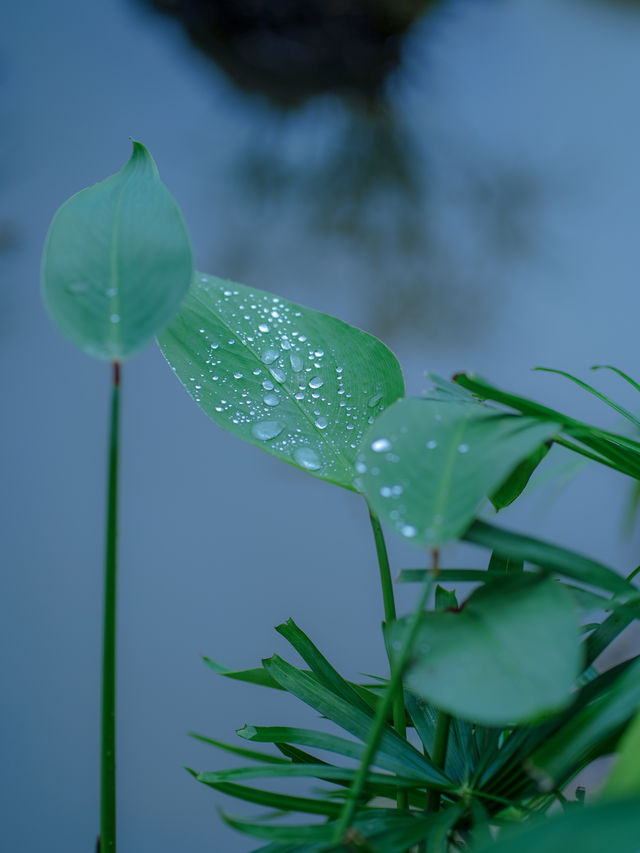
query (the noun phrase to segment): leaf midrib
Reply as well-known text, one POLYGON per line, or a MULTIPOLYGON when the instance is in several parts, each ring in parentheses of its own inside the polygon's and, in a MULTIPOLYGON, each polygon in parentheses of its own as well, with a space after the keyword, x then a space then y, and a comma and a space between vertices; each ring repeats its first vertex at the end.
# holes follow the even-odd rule
MULTIPOLYGON (((242 333, 230 326, 221 316, 218 311, 213 311, 218 320, 230 334, 237 336, 244 347, 249 351, 261 368, 266 367, 259 356, 243 338, 242 333)), ((315 430, 318 436, 331 450, 333 455, 340 461, 344 462, 344 468, 355 473, 353 463, 346 459, 341 453, 337 453, 334 446, 323 432, 315 430)), ((278 383, 279 388, 284 391, 286 396, 293 405, 296 410, 301 412, 304 417, 311 427, 315 429, 315 423, 305 410, 301 408, 293 393, 283 384, 278 383)), ((200 286, 193 293, 194 297, 206 311, 212 310, 210 308, 200 296, 200 286)), ((315 474, 314 470, 308 473, 315 474)), ((198 286, 202 283, 198 281, 198 286)), ((333 352, 333 346, 330 351, 333 352)), ((299 467, 298 463, 294 463, 299 467)))

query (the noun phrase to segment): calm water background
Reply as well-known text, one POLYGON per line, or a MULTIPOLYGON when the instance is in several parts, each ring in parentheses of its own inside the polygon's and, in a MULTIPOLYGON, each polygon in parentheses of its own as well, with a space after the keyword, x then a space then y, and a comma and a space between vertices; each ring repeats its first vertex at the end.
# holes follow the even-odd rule
MULTIPOLYGON (((0 30, 0 366, 3 394, 0 622, 3 680, 0 711, 2 848, 8 851, 92 851, 98 822, 98 705, 108 372, 56 336, 39 302, 39 262, 44 235, 55 208, 71 193, 116 171, 129 156, 129 135, 148 144, 190 227, 198 266, 335 314, 382 337, 400 357, 410 394, 425 389, 424 369, 447 375, 466 368, 603 424, 614 424, 608 412, 558 378, 529 372, 538 363, 582 373, 594 362, 613 363, 638 376, 640 166, 640 10, 633 4, 582 1, 444 2, 415 26, 404 41, 402 65, 389 80, 384 105, 365 111, 328 94, 287 113, 237 91, 188 41, 179 25, 124 0, 101 4, 37 1, 4 8, 0 30)), ((346 675, 384 670, 375 558, 363 502, 240 443, 207 420, 180 387, 153 346, 124 370, 119 703, 120 846, 123 853, 185 853, 205 849, 244 853, 260 845, 227 830, 214 811, 224 797, 192 782, 182 765, 211 770, 234 762, 185 737, 190 729, 227 740, 242 723, 313 723, 313 715, 286 698, 216 678, 199 660, 202 653, 241 668, 286 647, 271 628, 292 615, 346 675)), ((590 553, 623 570, 637 565, 638 535, 624 539, 620 524, 629 485, 613 473, 586 469, 562 491, 541 485, 504 522, 590 553)), ((395 567, 423 564, 421 553, 391 542, 395 567)), ((480 565, 481 553, 450 549, 446 562, 480 565)), ((625 388, 602 375, 602 386, 636 407, 625 388)), ((410 606, 413 590, 402 589, 401 608, 410 606)), ((230 813, 247 811, 226 801, 230 813)))

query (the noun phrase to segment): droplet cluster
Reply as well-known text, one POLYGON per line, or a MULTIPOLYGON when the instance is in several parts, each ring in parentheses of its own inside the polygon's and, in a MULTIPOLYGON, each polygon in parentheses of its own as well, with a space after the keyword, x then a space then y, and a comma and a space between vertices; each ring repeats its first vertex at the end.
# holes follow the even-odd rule
POLYGON ((362 383, 362 366, 355 373, 348 363, 341 361, 332 345, 330 329, 321 336, 300 307, 270 294, 202 275, 197 283, 197 310, 190 304, 194 316, 189 318, 189 325, 197 331, 197 343, 185 352, 185 362, 179 372, 192 396, 215 420, 228 423, 255 443, 265 443, 269 450, 310 471, 343 479, 350 477, 353 459, 363 435, 384 407, 382 384, 373 377, 370 382, 362 383))

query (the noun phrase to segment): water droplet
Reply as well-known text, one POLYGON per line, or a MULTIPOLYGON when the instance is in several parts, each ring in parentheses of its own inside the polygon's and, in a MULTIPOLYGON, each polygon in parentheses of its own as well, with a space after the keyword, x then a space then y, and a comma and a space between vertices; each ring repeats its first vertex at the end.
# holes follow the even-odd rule
POLYGON ((310 470, 318 470, 321 466, 320 461, 315 451, 308 447, 299 447, 294 452, 294 460, 305 469, 310 470))
POLYGON ((258 329, 261 333, 265 333, 269 332, 269 327, 267 324, 261 323, 263 324, 259 324, 258 329))
POLYGON ((266 379, 262 382, 262 386, 264 390, 269 391, 273 390, 274 389, 274 385, 272 381, 267 379, 266 379))
POLYGON ((270 365, 278 358, 279 354, 275 349, 267 349, 262 353, 261 359, 265 365, 270 365))
POLYGON ((417 533, 417 529, 412 525, 404 525, 401 529, 401 534, 407 538, 411 538, 415 537, 417 533))
POLYGON ((309 380, 309 387, 314 388, 312 389, 317 389, 323 386, 324 380, 316 376, 309 380))
POLYGON ((114 324, 116 324, 120 322, 120 315, 117 313, 115 313, 110 315, 110 322, 114 324))
POLYGON ((280 422, 266 420, 254 424, 251 431, 254 437, 267 441, 276 437, 283 431, 284 427, 280 422))
POLYGON ((392 496, 392 492, 391 487, 387 486, 382 486, 379 491, 381 496, 384 497, 390 497, 392 496))
POLYGON ((240 372, 235 372, 234 374, 234 378, 237 379, 241 379, 243 378, 243 374, 240 372))
POLYGON ((279 404, 279 397, 274 393, 269 393, 264 396, 263 400, 266 406, 275 406, 279 404))
POLYGON ((387 451, 391 449, 391 444, 389 440, 385 438, 380 438, 373 441, 371 445, 371 449, 375 452, 378 453, 387 451))
POLYGON ((462 443, 458 445, 457 449, 459 453, 464 454, 468 452, 470 448, 468 444, 464 443, 462 443))
POLYGON ((315 422, 315 426, 319 429, 325 429, 328 425, 329 422, 327 417, 323 416, 319 416, 315 422))
POLYGON ((426 448, 430 450, 434 449, 438 446, 438 442, 434 439, 432 439, 426 442, 426 448))
POLYGON ((302 371, 303 367, 303 363, 302 359, 299 355, 295 353, 290 353, 290 361, 293 371, 297 373, 302 371))
POLYGON ((403 486, 398 484, 391 487, 391 492, 393 496, 398 496, 402 494, 403 492, 403 486))
POLYGON ((368 405, 369 407, 373 407, 377 405, 383 397, 383 393, 378 393, 371 397, 368 401, 368 405))
POLYGON ((367 469, 367 465, 363 462, 359 461, 355 463, 355 468, 358 473, 362 474, 366 473, 367 469))
POLYGON ((280 368, 271 368, 270 372, 274 379, 279 383, 284 383, 286 379, 286 375, 284 371, 280 368))
POLYGON ((316 350, 315 353, 314 353, 317 358, 320 358, 324 356, 324 351, 320 349, 318 350, 316 350))
POLYGON ((298 340, 301 342, 306 342, 307 338, 305 335, 299 335, 298 340))

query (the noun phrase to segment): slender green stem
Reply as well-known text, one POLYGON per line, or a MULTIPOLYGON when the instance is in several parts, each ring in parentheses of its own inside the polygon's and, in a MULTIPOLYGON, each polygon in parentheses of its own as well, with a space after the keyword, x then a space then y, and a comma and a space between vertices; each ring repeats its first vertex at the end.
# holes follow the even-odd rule
MULTIPOLYGON (((369 508, 369 515, 373 532, 378 560, 383 600, 385 623, 390 626, 396 619, 396 608, 388 554, 384 537, 380 522, 377 516, 369 508)), ((401 737, 406 738, 406 718, 402 683, 400 681, 393 697, 393 716, 394 728, 401 737)), ((408 808, 408 792, 399 790, 397 794, 397 802, 398 808, 408 808)), ((390 671, 393 675, 393 666, 392 657, 389 652, 390 671)))
POLYGON ((115 362, 112 366, 112 386, 108 470, 105 563, 102 690, 101 777, 100 853, 116 853, 116 762, 115 758, 116 740, 116 630, 117 554, 118 473, 119 427, 120 365, 115 362))
POLYGON ((386 719, 393 703, 396 692, 401 684, 403 673, 409 661, 410 656, 420 625, 420 619, 433 584, 433 579, 429 577, 424 586, 418 606, 410 619, 401 649, 384 693, 377 707, 370 729, 363 757, 345 800, 341 814, 336 826, 334 840, 336 844, 340 843, 351 822, 363 791, 367 773, 374 759, 384 730, 386 719))
MULTIPOLYGON (((437 719, 432 756, 433 763, 444 770, 446 759, 447 750, 451 719, 450 715, 443 711, 439 711, 437 719)), ((440 807, 440 802, 441 796, 440 791, 429 789, 427 796, 427 812, 437 812, 440 807)))

